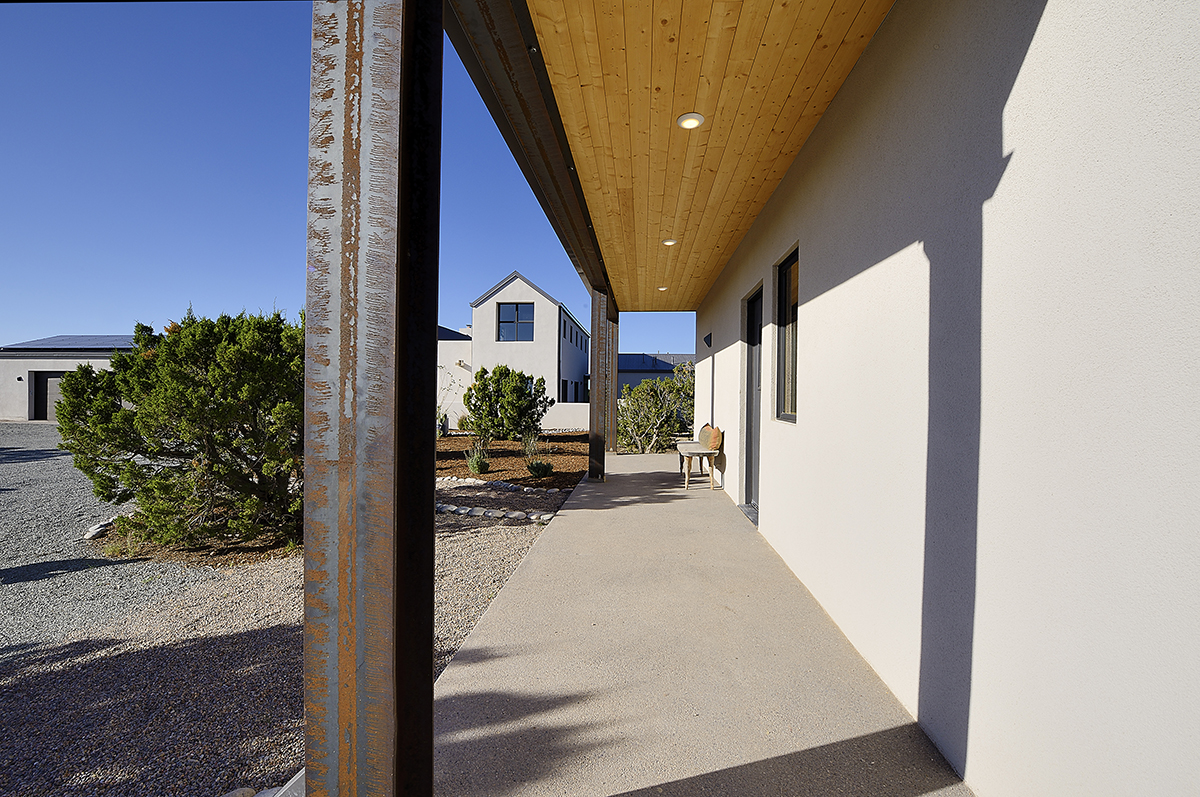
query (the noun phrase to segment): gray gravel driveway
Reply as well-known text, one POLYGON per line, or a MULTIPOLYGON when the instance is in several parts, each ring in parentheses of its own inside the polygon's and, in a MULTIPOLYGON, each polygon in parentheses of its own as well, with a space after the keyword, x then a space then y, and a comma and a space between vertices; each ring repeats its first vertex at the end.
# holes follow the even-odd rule
MULTIPOLYGON (((59 437, 54 424, 0 422, 0 796, 89 795, 217 797, 237 788, 263 789, 284 784, 303 764, 302 598, 303 558, 298 556, 222 569, 141 559, 109 559, 81 539, 85 529, 119 511, 93 497, 90 483, 58 448, 59 437)), ((434 671, 438 675, 542 531, 540 523, 437 514, 436 545, 434 671)), ((567 496, 498 491, 484 487, 439 485, 438 499, 466 506, 499 506, 524 512, 557 510, 567 496)))
POLYGON ((117 509, 94 498, 88 480, 73 468, 70 457, 57 449, 58 433, 53 424, 0 423, 0 795, 180 795, 214 797, 239 787, 264 788, 283 784, 302 764, 302 558, 296 557, 223 570, 138 559, 109 561, 81 539, 86 527, 115 515, 117 509))

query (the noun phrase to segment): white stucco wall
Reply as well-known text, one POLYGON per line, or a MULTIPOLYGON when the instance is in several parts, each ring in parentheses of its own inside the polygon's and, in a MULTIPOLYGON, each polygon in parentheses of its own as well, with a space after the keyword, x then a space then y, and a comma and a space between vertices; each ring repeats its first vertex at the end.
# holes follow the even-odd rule
POLYGON ((438 403, 446 414, 451 429, 457 428, 457 420, 467 413, 462 399, 467 387, 473 383, 472 352, 472 340, 438 340, 438 403))
MULTIPOLYGON (((576 324, 570 315, 564 311, 560 323, 559 337, 560 355, 560 386, 563 379, 579 385, 579 403, 586 404, 587 390, 587 375, 589 368, 588 356, 585 351, 587 336, 582 326, 576 324), (561 330, 564 320, 568 328, 568 334, 565 339, 561 330), (573 339, 569 329, 574 329, 576 333, 573 339)), ((548 393, 553 397, 559 397, 559 386, 547 385, 548 393)), ((574 403, 575 393, 572 384, 567 399, 568 403, 574 403)), ((587 426, 586 421, 583 426, 587 426)))
POLYGON ((588 403, 557 403, 548 410, 542 421, 542 428, 546 430, 561 429, 587 430, 589 426, 590 412, 588 403))
POLYGON ((1195 355, 1200 343, 1200 61, 1193 43, 1200 29, 1200 7, 1191 2, 1002 4, 899 2, 697 314, 697 352, 712 331, 712 356, 697 363, 697 424, 712 419, 726 430, 725 489, 741 501, 743 302, 761 282, 767 322, 774 316, 773 267, 798 245, 801 281, 798 418, 795 424, 774 420, 775 327, 764 330, 764 411, 760 529, 981 796, 1183 794, 1195 789, 1195 750, 1200 742, 1200 541, 1195 520, 1200 514, 1200 372, 1195 355))
MULTIPOLYGON (((28 420, 32 418, 33 408, 33 381, 30 374, 37 371, 62 372, 70 371, 85 363, 90 363, 95 369, 106 369, 111 359, 107 356, 100 357, 26 358, 0 357, 0 420, 28 420)), ((53 408, 48 408, 48 419, 53 421, 53 408)))

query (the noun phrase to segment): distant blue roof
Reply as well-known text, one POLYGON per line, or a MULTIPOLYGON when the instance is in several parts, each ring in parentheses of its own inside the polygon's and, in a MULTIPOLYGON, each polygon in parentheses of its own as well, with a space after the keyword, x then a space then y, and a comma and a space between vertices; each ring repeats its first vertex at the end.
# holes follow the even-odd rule
POLYGON ((438 325, 437 340, 458 341, 469 341, 472 339, 469 335, 438 325))
POLYGON ((0 351, 13 350, 69 350, 73 351, 84 350, 93 350, 112 351, 118 349, 132 350, 133 346, 133 335, 58 335, 9 345, 0 347, 0 351))
POLYGON ((660 371, 666 373, 672 372, 676 365, 682 363, 694 360, 694 354, 681 354, 661 353, 653 355, 652 354, 618 354, 618 372, 651 372, 660 371))

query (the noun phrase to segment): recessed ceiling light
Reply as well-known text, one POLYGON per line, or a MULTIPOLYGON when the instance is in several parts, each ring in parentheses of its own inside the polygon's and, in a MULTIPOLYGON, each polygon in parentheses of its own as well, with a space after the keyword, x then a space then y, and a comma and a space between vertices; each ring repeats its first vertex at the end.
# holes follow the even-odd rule
POLYGON ((666 246, 672 246, 676 244, 678 240, 671 238, 666 239, 662 240, 662 244, 666 246))
POLYGON ((677 120, 677 124, 684 129, 694 129, 699 127, 704 122, 704 118, 700 113, 691 112, 681 115, 677 120))
POLYGON ((657 290, 666 292, 665 291, 668 289, 666 286, 661 286, 657 288, 657 290))

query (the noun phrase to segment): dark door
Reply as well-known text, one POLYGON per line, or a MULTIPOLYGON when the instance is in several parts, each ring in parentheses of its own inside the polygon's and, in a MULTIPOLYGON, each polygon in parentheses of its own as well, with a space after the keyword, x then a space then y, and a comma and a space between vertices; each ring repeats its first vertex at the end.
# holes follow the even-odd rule
POLYGON ((50 372, 40 371, 34 373, 34 420, 55 420, 54 406, 61 397, 59 386, 60 380, 65 372, 57 371, 50 372))
POLYGON ((757 511, 759 496, 759 457, 761 421, 762 369, 761 345, 763 296, 760 289, 747 303, 745 340, 747 345, 746 424, 745 502, 757 511))

